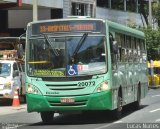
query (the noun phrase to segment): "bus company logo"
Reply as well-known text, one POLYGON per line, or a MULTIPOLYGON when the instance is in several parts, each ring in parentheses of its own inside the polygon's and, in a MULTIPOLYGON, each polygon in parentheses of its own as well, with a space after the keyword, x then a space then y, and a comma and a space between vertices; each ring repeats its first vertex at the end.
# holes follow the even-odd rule
POLYGON ((55 94, 59 94, 59 92, 46 92, 46 94, 50 95, 55 94))

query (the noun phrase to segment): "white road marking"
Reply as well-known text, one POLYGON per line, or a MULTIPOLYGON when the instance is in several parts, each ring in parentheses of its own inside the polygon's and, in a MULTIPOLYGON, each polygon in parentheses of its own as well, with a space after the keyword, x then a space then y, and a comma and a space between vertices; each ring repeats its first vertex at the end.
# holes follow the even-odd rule
POLYGON ((157 109, 149 111, 151 112, 149 113, 152 113, 160 110, 160 108, 157 109))
POLYGON ((160 97, 160 95, 154 95, 151 97, 160 97))
POLYGON ((114 125, 112 124, 113 123, 109 124, 95 128, 96 129, 101 129, 114 125))
POLYGON ((122 123, 122 121, 116 121, 113 123, 122 123))
POLYGON ((122 123, 122 121, 117 121, 113 122, 113 123, 102 126, 95 128, 96 129, 103 129, 113 125, 118 123, 122 123))

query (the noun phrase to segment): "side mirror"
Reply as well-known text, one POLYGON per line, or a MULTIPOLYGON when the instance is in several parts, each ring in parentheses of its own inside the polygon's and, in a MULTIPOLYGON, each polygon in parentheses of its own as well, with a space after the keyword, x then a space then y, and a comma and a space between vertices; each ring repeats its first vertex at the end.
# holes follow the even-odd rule
POLYGON ((117 41, 113 41, 112 44, 112 51, 114 54, 118 54, 118 45, 117 41))
POLYGON ((17 46, 18 52, 18 57, 21 58, 23 57, 23 53, 24 53, 22 44, 18 44, 17 46))
POLYGON ((17 46, 18 58, 23 58, 24 56, 24 50, 23 46, 25 46, 26 33, 25 33, 21 35, 20 35, 17 46))
POLYGON ((16 69, 13 73, 13 77, 19 76, 19 71, 17 70, 16 69))

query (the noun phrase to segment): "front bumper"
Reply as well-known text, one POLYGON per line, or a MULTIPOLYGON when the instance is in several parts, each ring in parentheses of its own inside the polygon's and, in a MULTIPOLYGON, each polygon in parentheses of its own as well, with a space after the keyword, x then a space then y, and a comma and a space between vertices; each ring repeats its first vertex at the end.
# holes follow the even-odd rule
POLYGON ((13 94, 12 90, 8 89, 4 90, 0 90, 0 98, 11 98, 12 99, 13 98, 13 94))
POLYGON ((90 94, 90 95, 72 96, 63 97, 51 96, 43 96, 39 95, 29 94, 26 95, 27 99, 27 108, 28 112, 32 112, 37 111, 35 112, 50 111, 74 111, 91 110, 104 110, 108 109, 111 110, 112 108, 112 102, 111 91, 105 91, 105 92, 90 94), (61 103, 61 98, 74 98, 75 100, 75 102, 73 103, 61 103))

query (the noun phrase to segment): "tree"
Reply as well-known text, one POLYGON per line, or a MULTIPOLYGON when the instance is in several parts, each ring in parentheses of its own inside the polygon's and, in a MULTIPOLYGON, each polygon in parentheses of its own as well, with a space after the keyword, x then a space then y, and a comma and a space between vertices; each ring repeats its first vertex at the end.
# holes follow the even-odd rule
POLYGON ((143 28, 142 31, 144 31, 146 38, 147 50, 148 56, 148 60, 160 60, 160 30, 154 30, 150 27, 146 28, 143 28))
POLYGON ((148 6, 148 2, 145 0, 139 0, 140 8, 139 7, 140 14, 142 14, 144 18, 147 25, 149 25, 148 18, 148 9, 149 11, 148 6))
POLYGON ((143 30, 146 36, 146 40, 148 56, 148 60, 160 60, 160 3, 158 2, 156 2, 152 3, 152 14, 154 23, 152 24, 157 24, 156 30, 154 27, 154 29, 150 27, 148 21, 148 2, 147 0, 147 4, 145 0, 141 0, 139 1, 140 3, 140 13, 143 15, 147 25, 149 26, 147 27, 148 28, 144 28, 143 27, 142 32, 143 30))
POLYGON ((156 3, 158 2, 154 3, 153 2, 152 9, 153 16, 154 20, 153 18, 155 24, 156 23, 157 23, 159 28, 160 26, 160 3, 156 3))

